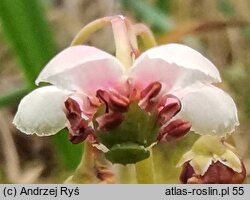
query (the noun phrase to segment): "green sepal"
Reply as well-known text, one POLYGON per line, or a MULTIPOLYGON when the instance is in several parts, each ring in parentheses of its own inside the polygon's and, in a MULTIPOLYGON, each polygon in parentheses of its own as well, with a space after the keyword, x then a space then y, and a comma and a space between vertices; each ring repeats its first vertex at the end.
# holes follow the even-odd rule
MULTIPOLYGON (((159 130, 159 127, 157 123, 157 115, 153 113, 148 113, 143 110, 138 106, 138 102, 132 102, 130 104, 128 112, 124 113, 124 121, 117 127, 109 131, 100 131, 96 130, 96 134, 99 142, 105 145, 110 151, 106 155, 107 159, 111 161, 111 162, 125 164, 131 163, 135 163, 148 157, 150 152, 147 152, 146 148, 156 141, 157 134, 159 130), (120 155, 116 153, 120 151, 120 155), (134 155, 138 153, 138 156, 134 155)), ((95 118, 105 113, 102 107, 98 112, 95 118)), ((94 121, 95 130, 97 128, 98 123, 94 121)))
POLYGON ((125 143, 121 144, 117 144, 112 147, 105 155, 107 159, 113 163, 117 163, 125 165, 128 164, 132 164, 138 162, 147 158, 150 156, 150 152, 143 146, 137 145, 139 144, 129 143, 125 143))

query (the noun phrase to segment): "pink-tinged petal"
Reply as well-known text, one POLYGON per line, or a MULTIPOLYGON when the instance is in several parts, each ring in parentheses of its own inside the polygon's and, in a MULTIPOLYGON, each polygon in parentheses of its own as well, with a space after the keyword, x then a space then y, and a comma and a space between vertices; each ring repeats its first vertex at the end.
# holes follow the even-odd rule
POLYGON ((171 89, 176 89, 184 87, 197 82, 209 83, 221 81, 219 73, 216 67, 206 58, 201 54, 195 50, 191 48, 184 45, 178 44, 168 44, 164 45, 150 49, 142 54, 135 62, 130 72, 130 80, 133 85, 140 89, 144 88, 148 85, 153 82, 159 81, 165 91, 169 91, 171 89))
POLYGON ((21 131, 27 134, 36 134, 39 136, 46 136, 55 134, 66 126, 67 119, 63 111, 64 107, 64 102, 68 95, 70 95, 69 91, 64 91, 59 89, 54 86, 47 86, 36 89, 22 99, 19 105, 18 110, 12 123, 21 131))
POLYGON ((237 109, 235 104, 232 98, 226 93, 220 89, 211 85, 204 85, 201 88, 191 91, 184 96, 180 98, 182 106, 181 111, 174 117, 177 119, 184 119, 189 121, 193 124, 191 130, 192 130, 199 134, 203 135, 208 134, 213 134, 224 135, 228 133, 232 133, 235 129, 235 126, 239 125, 237 114, 237 109))
POLYGON ((89 95, 95 95, 95 92, 99 89, 119 88, 124 70, 124 68, 118 60, 118 59, 107 53, 94 47, 81 45, 82 46, 73 46, 68 48, 64 50, 53 58, 45 67, 39 75, 35 83, 38 84, 41 82, 48 82, 60 88, 71 90, 80 91, 89 95))
POLYGON ((94 97, 89 97, 85 94, 77 92, 73 94, 69 97, 69 98, 75 101, 79 106, 79 108, 82 114, 82 118, 86 119, 92 119, 97 110, 101 104, 98 98, 94 97))

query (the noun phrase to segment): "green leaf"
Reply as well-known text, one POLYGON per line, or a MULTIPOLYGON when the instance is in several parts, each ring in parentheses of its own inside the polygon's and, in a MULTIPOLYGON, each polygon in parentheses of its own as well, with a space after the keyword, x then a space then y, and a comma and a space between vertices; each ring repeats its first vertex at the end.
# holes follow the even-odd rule
MULTIPOLYGON (((4 35, 13 52, 15 53, 20 65, 18 65, 24 74, 27 82, 27 88, 20 88, 5 95, 0 98, 0 106, 6 105, 12 102, 16 102, 28 92, 35 87, 34 81, 43 67, 51 58, 55 53, 55 47, 52 35, 49 29, 49 27, 44 15, 43 9, 38 0, 0 0, 0 22, 2 26, 4 35)), ((68 169, 72 169, 76 167, 79 162, 82 152, 82 148, 78 145, 72 145, 67 138, 67 134, 64 132, 53 137, 54 141, 59 153, 59 156, 68 169)))
POLYGON ((168 16, 161 10, 156 7, 153 7, 140 0, 120 0, 121 4, 128 9, 132 11, 133 11, 136 16, 137 17, 150 25, 151 25, 154 30, 160 32, 164 32, 168 31, 172 29, 172 22, 168 16))
POLYGON ((42 7, 37 0, 0 0, 0 18, 3 29, 4 34, 13 51, 17 55, 17 59, 19 60, 20 64, 19 66, 23 72, 27 80, 30 85, 34 85, 34 81, 44 65, 51 58, 55 51, 55 47, 53 43, 52 36, 50 32, 42 11, 42 7))
POLYGON ((171 10, 172 5, 173 1, 174 0, 157 0, 156 2, 156 6, 159 7, 157 8, 163 11, 165 11, 169 13, 171 10))

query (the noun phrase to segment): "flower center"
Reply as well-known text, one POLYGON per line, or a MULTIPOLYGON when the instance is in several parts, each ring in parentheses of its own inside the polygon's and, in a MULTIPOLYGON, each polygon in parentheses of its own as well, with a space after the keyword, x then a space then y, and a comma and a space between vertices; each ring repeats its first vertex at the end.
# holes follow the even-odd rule
MULTIPOLYGON (((126 164, 135 163, 148 158, 150 154, 149 150, 153 145, 159 141, 168 141, 185 135, 190 129, 191 125, 188 121, 177 119, 170 121, 180 110, 181 106, 180 102, 177 97, 170 95, 160 96, 161 86, 160 82, 153 82, 147 86, 144 90, 140 91, 132 87, 130 94, 125 96, 114 90, 97 90, 95 100, 100 101, 95 104, 96 111, 88 120, 83 118, 81 107, 77 101, 70 97, 65 101, 66 113, 69 123, 69 137, 72 143, 77 143, 81 142, 87 138, 97 145, 100 144, 104 145, 106 150, 105 155, 107 159, 114 163, 126 164), (93 126, 89 125, 89 119, 92 119, 93 126)), ((91 101, 89 98, 90 104, 91 108, 91 101)))
MULTIPOLYGON (((95 132, 98 141, 106 146, 109 150, 106 154, 106 156, 111 162, 116 163, 126 164, 131 163, 135 163, 148 157, 150 152, 147 149, 152 143, 156 141, 157 135, 159 131, 159 126, 157 122, 157 115, 152 113, 150 114, 145 111, 138 106, 138 102, 130 102, 129 109, 126 113, 122 114, 123 118, 122 122, 120 122, 121 117, 114 117, 113 124, 112 128, 109 130, 111 122, 106 122, 105 129, 103 124, 99 125, 98 121, 98 117, 94 117, 94 125, 96 132, 95 132)), ((100 108, 96 115, 97 116, 106 116, 110 114, 106 114, 102 115, 104 109, 100 108)))

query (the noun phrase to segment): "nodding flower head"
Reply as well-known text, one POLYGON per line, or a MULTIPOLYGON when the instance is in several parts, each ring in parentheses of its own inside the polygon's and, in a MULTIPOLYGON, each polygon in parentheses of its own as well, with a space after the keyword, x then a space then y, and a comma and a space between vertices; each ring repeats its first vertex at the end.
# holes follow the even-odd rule
MULTIPOLYGON (((37 78, 36 83, 45 82, 50 83, 51 86, 42 87, 35 90, 22 99, 13 122, 19 130, 27 134, 36 134, 40 136, 52 135, 67 126, 69 132, 69 139, 74 143, 78 143, 87 139, 97 147, 105 151, 107 158, 114 163, 134 163, 149 157, 149 147, 158 142, 169 141, 184 136, 190 129, 201 135, 208 134, 224 135, 232 132, 238 123, 236 105, 230 96, 211 84, 221 81, 217 68, 205 57, 190 47, 179 44, 167 44, 149 49, 137 56, 130 67, 124 66, 124 62, 109 54, 92 46, 80 45, 68 47, 57 55, 46 65, 37 78)), ((136 48, 131 48, 131 56, 136 48)))
POLYGON ((182 158, 179 162, 177 166, 182 166, 182 171, 180 177, 180 181, 183 183, 202 184, 237 184, 241 183, 245 180, 246 174, 246 170, 243 163, 237 154, 232 146, 223 141, 219 137, 213 136, 209 136, 207 135, 200 138, 195 142, 191 150, 184 154, 182 158))

